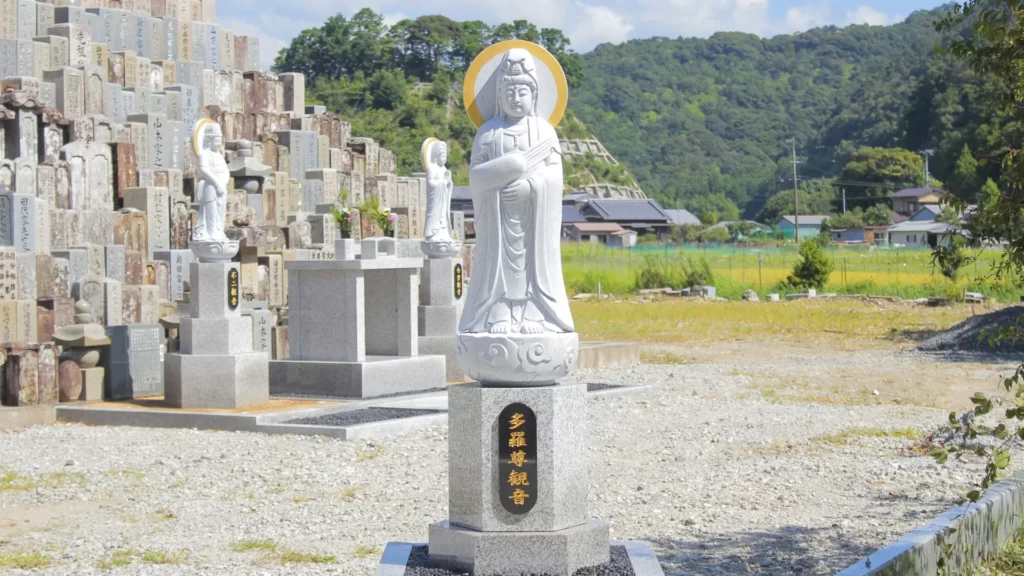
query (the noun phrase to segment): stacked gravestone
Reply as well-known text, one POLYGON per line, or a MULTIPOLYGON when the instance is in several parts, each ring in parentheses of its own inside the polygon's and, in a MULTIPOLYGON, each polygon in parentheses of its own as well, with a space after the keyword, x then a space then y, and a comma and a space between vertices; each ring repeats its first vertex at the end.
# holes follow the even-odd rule
MULTIPOLYGON (((259 229, 259 238, 273 238, 246 259, 241 280, 255 298, 279 309, 288 303, 286 260, 333 259, 336 231, 329 216, 331 205, 342 201, 353 208, 368 198, 368 188, 400 217, 400 238, 416 237, 414 195, 400 195, 394 155, 369 139, 352 137, 350 124, 322 108, 305 106, 305 78, 300 74, 276 74, 259 71, 259 40, 235 34, 215 23, 215 0, 169 0, 134 2, 2 0, 0 8, 0 246, 13 248, 9 284, 16 288, 10 305, 11 335, 0 340, 17 344, 33 343, 72 323, 72 297, 87 300, 101 325, 114 326, 156 323, 160 309, 180 298, 188 264, 179 254, 189 248, 194 216, 194 188, 198 174, 192 134, 198 121, 209 118, 220 124, 227 141, 250 140, 254 157, 271 168, 257 192, 246 190, 242 202, 245 212, 234 211, 227 224, 259 229), (107 257, 99 269, 85 265, 88 245, 107 257), (19 268, 16 254, 53 255, 42 267, 24 258, 19 268), (35 323, 14 321, 19 306, 25 319, 31 304, 38 309, 35 323)), ((360 240, 363 227, 357 226, 352 236, 360 240)))

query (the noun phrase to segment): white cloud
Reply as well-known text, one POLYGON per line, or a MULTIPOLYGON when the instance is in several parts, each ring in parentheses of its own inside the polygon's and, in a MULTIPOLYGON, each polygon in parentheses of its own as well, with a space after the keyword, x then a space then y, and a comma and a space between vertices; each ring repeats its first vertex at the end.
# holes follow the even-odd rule
POLYGON ((876 26, 883 26, 888 24, 893 20, 886 14, 869 6, 861 5, 854 10, 846 13, 846 22, 852 24, 866 24, 876 26))
POLYGON ((576 6, 580 13, 581 17, 577 22, 568 27, 567 33, 577 51, 586 51, 601 43, 620 43, 625 41, 635 27, 621 15, 606 6, 596 6, 577 2, 576 6))
POLYGON ((790 31, 803 31, 829 23, 830 17, 830 8, 828 4, 823 2, 810 4, 789 8, 786 13, 785 20, 786 28, 790 31))

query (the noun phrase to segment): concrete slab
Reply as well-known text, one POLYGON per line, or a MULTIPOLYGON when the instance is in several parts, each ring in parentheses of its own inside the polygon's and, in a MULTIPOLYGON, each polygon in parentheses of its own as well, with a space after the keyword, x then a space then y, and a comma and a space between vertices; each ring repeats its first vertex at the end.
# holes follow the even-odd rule
POLYGON ((931 522, 907 534, 894 543, 881 549, 839 573, 835 576, 929 576, 940 573, 940 562, 943 558, 945 545, 953 546, 941 572, 949 574, 969 573, 971 568, 1002 550, 1005 543, 1016 535, 1024 520, 1020 512, 1024 507, 1024 472, 1017 472, 1014 476, 992 487, 978 503, 953 508, 931 522))
POLYGON ((52 405, 48 406, 8 407, 0 407, 0 430, 6 431, 20 429, 34 426, 50 424, 56 422, 56 406, 52 405))
POLYGON ((294 360, 275 360, 270 363, 271 395, 301 395, 343 398, 368 398, 401 393, 422 391, 445 387, 445 360, 443 356, 383 357, 367 356, 365 362, 329 362, 294 360))
POLYGON ((640 344, 632 342, 583 342, 580 346, 579 356, 576 366, 576 370, 588 370, 621 365, 632 365, 640 363, 640 344))

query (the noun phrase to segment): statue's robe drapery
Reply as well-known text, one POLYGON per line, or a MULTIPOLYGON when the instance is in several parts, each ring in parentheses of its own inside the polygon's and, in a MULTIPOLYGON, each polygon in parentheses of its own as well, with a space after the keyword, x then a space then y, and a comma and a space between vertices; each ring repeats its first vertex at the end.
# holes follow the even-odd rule
MULTIPOLYGON (((542 316, 542 324, 546 332, 573 332, 574 328, 564 284, 560 254, 563 177, 560 148, 554 128, 541 118, 528 117, 529 148, 523 154, 541 158, 520 178, 530 186, 525 198, 510 203, 501 199, 504 187, 487 188, 470 175, 470 185, 474 206, 474 223, 477 239, 474 255, 474 268, 460 325, 460 332, 487 333, 493 323, 491 312, 495 304, 520 299, 524 292, 532 310, 542 316), (509 219, 511 211, 516 218, 509 219), (542 145, 549 150, 537 149, 542 145)), ((505 119, 496 117, 480 128, 474 142, 472 165, 476 166, 520 150, 508 149, 505 119)))
POLYGON ((197 188, 197 200, 200 206, 200 213, 194 235, 195 239, 207 241, 219 241, 227 239, 224 233, 227 195, 218 195, 216 181, 222 180, 226 183, 231 178, 227 166, 222 156, 215 152, 203 150, 197 159, 200 176, 197 188), (207 174, 213 177, 208 180, 207 174))
POLYGON ((446 177, 446 170, 438 166, 431 166, 427 173, 428 201, 426 223, 424 236, 426 240, 451 240, 449 228, 449 213, 451 202, 451 189, 448 184, 449 181, 446 177))

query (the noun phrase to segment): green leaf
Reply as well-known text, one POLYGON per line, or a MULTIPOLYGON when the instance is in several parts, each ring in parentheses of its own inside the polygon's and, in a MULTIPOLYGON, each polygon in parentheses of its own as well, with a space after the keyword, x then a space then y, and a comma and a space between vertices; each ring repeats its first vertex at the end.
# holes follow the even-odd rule
POLYGON ((1005 450, 998 450, 994 456, 994 464, 997 469, 1002 470, 1008 468, 1010 464, 1011 458, 1009 452, 1005 450))
POLYGON ((988 402, 986 395, 980 392, 979 392, 972 396, 971 399, 972 403, 976 405, 981 405, 988 402))
POLYGON ((941 448, 938 447, 932 450, 931 455, 936 461, 939 465, 944 464, 948 461, 948 453, 941 448))
POLYGON ((981 496, 981 491, 975 490, 968 493, 966 497, 971 503, 976 503, 980 500, 981 496))

